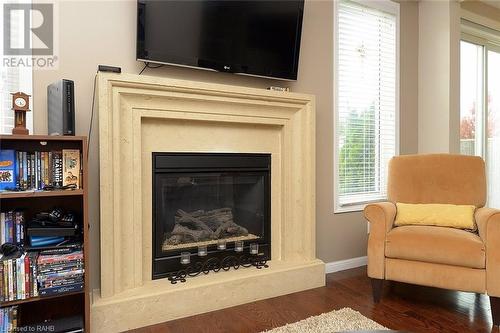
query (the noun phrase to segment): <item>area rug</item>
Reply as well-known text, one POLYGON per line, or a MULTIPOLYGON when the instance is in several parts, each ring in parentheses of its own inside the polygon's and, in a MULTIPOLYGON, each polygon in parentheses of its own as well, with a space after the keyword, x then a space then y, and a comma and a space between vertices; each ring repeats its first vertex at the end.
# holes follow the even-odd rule
POLYGON ((327 333, 351 331, 370 330, 386 330, 387 328, 364 316, 360 313, 350 308, 341 308, 343 309, 333 311, 316 316, 313 316, 300 321, 266 331, 261 333, 327 333))

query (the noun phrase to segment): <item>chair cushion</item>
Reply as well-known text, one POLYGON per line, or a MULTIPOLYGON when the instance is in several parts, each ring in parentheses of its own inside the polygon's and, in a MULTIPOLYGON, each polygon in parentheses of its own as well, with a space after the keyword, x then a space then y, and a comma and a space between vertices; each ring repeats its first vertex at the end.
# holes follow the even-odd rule
POLYGON ((431 226, 401 226, 393 228, 387 235, 386 240, 385 255, 389 258, 401 259, 466 267, 485 269, 485 247, 480 237, 472 232, 451 228, 431 226))
POLYGON ((451 227, 460 229, 477 230, 474 219, 475 206, 471 205, 434 204, 416 204, 396 203, 397 209, 397 215, 394 224, 396 226, 411 225, 421 225, 432 226, 451 227))

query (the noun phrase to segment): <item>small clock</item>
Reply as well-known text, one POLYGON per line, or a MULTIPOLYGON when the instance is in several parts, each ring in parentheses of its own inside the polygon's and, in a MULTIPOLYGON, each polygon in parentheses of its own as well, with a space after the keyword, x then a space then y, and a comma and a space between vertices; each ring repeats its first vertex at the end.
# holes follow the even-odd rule
POLYGON ((29 95, 21 92, 17 92, 12 94, 13 100, 13 104, 12 109, 15 110, 20 110, 29 111, 29 95))
POLYGON ((29 95, 22 92, 12 93, 12 108, 15 114, 14 128, 12 129, 12 133, 18 135, 28 135, 29 131, 26 127, 26 112, 30 111, 29 108, 29 95))

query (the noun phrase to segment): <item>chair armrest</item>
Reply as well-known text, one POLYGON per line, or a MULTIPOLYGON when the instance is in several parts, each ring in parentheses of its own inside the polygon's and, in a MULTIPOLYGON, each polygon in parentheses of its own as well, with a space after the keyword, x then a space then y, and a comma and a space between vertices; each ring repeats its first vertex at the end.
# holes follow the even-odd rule
POLYGON ((368 241, 368 276, 372 278, 383 279, 385 278, 385 244, 386 234, 392 229, 396 214, 396 205, 390 202, 381 202, 367 205, 364 210, 364 217, 371 223, 368 241))
POLYGON ((378 203, 368 204, 364 209, 364 215, 367 220, 375 226, 370 227, 370 231, 373 228, 379 228, 383 227, 386 233, 390 231, 393 227, 394 222, 396 215, 397 210, 395 204, 391 202, 382 202, 378 203), (380 225, 380 227, 377 226, 380 225))
POLYGON ((491 296, 500 297, 500 210, 489 208, 478 208, 475 213, 475 218, 478 228, 479 234, 485 245, 486 249, 486 283, 487 293, 491 296))

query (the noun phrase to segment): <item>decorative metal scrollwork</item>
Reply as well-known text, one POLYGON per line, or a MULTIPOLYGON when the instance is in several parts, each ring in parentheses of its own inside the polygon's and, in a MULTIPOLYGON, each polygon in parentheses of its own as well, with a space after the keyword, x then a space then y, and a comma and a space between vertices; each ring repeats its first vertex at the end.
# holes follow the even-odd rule
POLYGON ((242 267, 247 268, 252 266, 258 268, 256 269, 268 268, 267 260, 263 254, 253 255, 241 254, 243 255, 230 255, 226 256, 221 259, 214 257, 208 259, 203 262, 199 262, 189 265, 182 269, 171 273, 167 278, 172 284, 176 284, 178 282, 186 282, 186 277, 194 277, 203 274, 207 274, 211 272, 219 272, 220 270, 227 271, 232 268, 236 270, 242 267))

